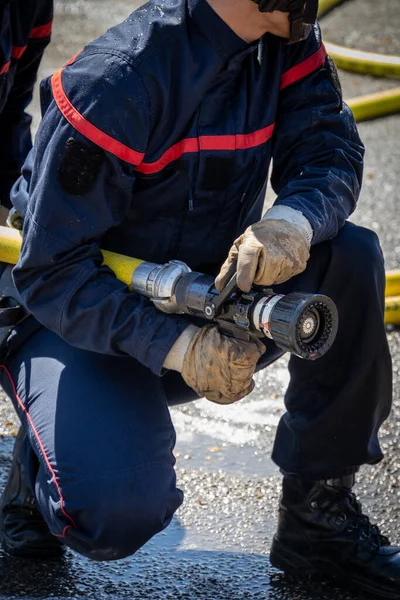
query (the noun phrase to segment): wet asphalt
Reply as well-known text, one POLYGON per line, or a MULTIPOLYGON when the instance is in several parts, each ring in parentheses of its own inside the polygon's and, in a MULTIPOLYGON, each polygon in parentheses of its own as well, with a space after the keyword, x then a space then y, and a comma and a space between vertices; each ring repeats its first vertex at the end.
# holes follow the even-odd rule
MULTIPOLYGON (((0 551, 0 600, 35 599, 184 600, 370 600, 368 596, 331 581, 290 581, 270 566, 268 553, 275 526, 281 477, 269 457, 278 421, 283 412, 283 393, 288 382, 287 361, 284 357, 257 378, 256 390, 236 406, 220 407, 204 400, 171 410, 178 438, 176 449, 178 483, 185 493, 185 502, 168 529, 154 538, 132 558, 112 563, 95 563, 70 552, 63 561, 25 561, 8 558, 0 551)), ((358 208, 352 220, 375 230, 380 236, 388 268, 400 268, 399 166, 400 162, 400 116, 394 116, 359 125, 367 149, 365 182, 358 208)), ((392 414, 381 430, 381 440, 386 456, 378 466, 363 468, 359 478, 358 493, 373 519, 395 540, 400 541, 400 458, 399 454, 400 422, 400 331, 388 331, 394 366, 394 404, 392 414)), ((400 53, 400 14, 397 0, 387 0, 377 3, 372 0, 351 0, 325 17, 322 24, 326 39, 368 50, 400 53)), ((126 0, 57 0, 53 40, 42 65, 41 76, 49 75, 81 48, 85 42, 128 15, 136 5, 126 0)), ((0 490, 4 484, 18 422, 10 404, 2 394, 0 400, 0 490)), ((341 77, 345 99, 393 86, 394 82, 343 73, 341 77)), ((39 118, 37 97, 32 107, 35 128, 39 118)))

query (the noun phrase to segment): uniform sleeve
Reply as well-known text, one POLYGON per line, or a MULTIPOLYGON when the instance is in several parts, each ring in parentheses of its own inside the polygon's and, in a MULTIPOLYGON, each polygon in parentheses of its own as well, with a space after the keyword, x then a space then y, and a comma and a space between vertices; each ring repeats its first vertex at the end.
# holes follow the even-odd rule
POLYGON ((26 306, 39 321, 74 346, 100 353, 134 357, 157 374, 161 374, 165 356, 188 323, 183 318, 162 314, 147 300, 132 292, 106 267, 102 266, 101 241, 104 233, 122 222, 135 199, 134 167, 142 162, 146 150, 149 122, 149 101, 141 80, 127 63, 117 56, 97 53, 80 58, 52 77, 53 101, 48 105, 35 141, 35 146, 24 165, 22 177, 13 189, 13 203, 17 208, 26 205, 21 258, 13 273, 17 288, 26 306))
POLYGON ((359 194, 362 180, 364 148, 358 134, 352 113, 343 101, 336 69, 331 59, 327 56, 321 40, 319 26, 315 25, 307 41, 287 46, 276 126, 273 141, 273 168, 271 180, 274 191, 278 194, 276 205, 285 205, 302 212, 313 228, 313 244, 332 238, 336 235, 350 214, 354 211, 359 194))
POLYGON ((53 10, 52 2, 48 2, 33 29, 26 47, 12 47, 12 60, 16 60, 16 69, 12 87, 8 95, 6 103, 0 115, 0 129, 1 133, 0 148, 0 203, 10 209, 10 191, 12 186, 20 175, 22 165, 32 146, 31 133, 31 117, 26 110, 31 101, 39 67, 44 51, 50 41, 52 24, 53 10))

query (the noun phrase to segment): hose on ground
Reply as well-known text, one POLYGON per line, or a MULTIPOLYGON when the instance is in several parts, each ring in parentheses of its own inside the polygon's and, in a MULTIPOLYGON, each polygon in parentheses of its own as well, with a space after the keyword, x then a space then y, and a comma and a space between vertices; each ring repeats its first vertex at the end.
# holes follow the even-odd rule
MULTIPOLYGON (((394 79, 400 78, 400 57, 362 51, 341 46, 328 41, 325 45, 328 53, 332 58, 338 68, 355 73, 368 74, 377 77, 384 77, 394 79)), ((347 101, 354 114, 355 119, 359 122, 400 112, 400 86, 389 90, 357 98, 353 98, 347 101)), ((320 18, 336 6, 343 3, 343 0, 319 0, 319 14, 320 18)))

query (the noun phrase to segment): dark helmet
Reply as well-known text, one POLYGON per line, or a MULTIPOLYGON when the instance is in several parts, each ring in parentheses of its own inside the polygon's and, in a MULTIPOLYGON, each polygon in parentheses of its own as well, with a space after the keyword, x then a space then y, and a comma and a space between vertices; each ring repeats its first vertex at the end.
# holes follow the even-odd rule
POLYGON ((260 12, 270 12, 274 11, 289 12, 290 14, 289 18, 291 27, 289 43, 297 42, 306 39, 310 33, 311 27, 316 21, 318 10, 318 0, 253 0, 258 5, 260 12))

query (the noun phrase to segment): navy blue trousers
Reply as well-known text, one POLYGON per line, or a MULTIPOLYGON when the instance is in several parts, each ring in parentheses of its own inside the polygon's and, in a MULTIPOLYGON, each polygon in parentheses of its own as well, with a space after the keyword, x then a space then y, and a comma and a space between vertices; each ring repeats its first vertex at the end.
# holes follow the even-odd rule
MULTIPOLYGON (((131 555, 155 534, 167 526, 183 499, 183 494, 176 486, 173 451, 175 434, 168 406, 196 399, 196 395, 174 371, 159 378, 133 359, 112 357, 76 349, 45 328, 29 332, 29 320, 11 335, 8 357, 0 370, 2 386, 10 397, 28 433, 24 462, 38 505, 51 531, 73 549, 95 560, 112 560, 131 555)), ((328 478, 355 471, 361 464, 378 462, 382 457, 377 435, 379 427, 389 414, 391 402, 391 365, 383 322, 384 300, 384 266, 377 236, 368 230, 347 223, 335 239, 313 247, 307 271, 275 289, 284 293, 295 290, 326 293, 337 303, 340 319, 338 336, 331 350, 319 360, 311 362, 292 357, 289 366, 291 378, 285 399, 287 412, 279 422, 272 459, 286 474, 312 479, 328 478)), ((262 369, 282 354, 272 341, 267 341, 267 350, 258 367, 262 369)))

